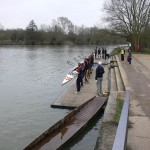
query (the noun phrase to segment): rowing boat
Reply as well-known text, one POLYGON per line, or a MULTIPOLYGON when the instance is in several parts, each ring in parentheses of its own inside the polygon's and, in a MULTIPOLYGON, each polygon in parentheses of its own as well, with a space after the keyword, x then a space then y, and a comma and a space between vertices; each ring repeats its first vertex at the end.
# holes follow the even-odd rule
POLYGON ((77 71, 77 67, 74 68, 67 74, 62 83, 62 85, 70 81, 76 77, 78 73, 77 71))
MULTIPOLYGON (((76 66, 72 69, 71 70, 69 73, 68 72, 62 83, 62 85, 63 85, 70 81, 76 77, 78 73, 77 70, 78 66, 76 66)), ((84 61, 83 60, 79 60, 76 58, 74 58, 75 61, 79 63, 83 63, 84 61)), ((74 63, 70 62, 72 61, 67 61, 67 63, 73 66, 74 66, 74 63)))

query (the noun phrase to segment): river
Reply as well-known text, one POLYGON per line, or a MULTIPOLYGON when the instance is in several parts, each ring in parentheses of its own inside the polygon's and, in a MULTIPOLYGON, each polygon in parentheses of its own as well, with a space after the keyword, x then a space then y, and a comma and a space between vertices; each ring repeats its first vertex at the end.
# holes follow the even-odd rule
MULTIPOLYGON (((71 67, 70 65, 65 62, 70 61, 77 65, 77 63, 73 58, 80 59, 78 56, 88 56, 94 50, 95 46, 7 46, 3 47, 0 47, 0 150, 21 150, 32 141, 56 122, 67 114, 70 110, 64 109, 50 108, 51 103, 63 93, 65 89, 69 87, 71 83, 61 86, 61 84, 65 76, 71 67)), ((84 145, 88 144, 88 140, 83 140, 81 147, 83 148, 76 148, 76 146, 71 146, 73 150, 86 148, 82 144, 84 145)), ((108 51, 112 50, 116 46, 106 46, 108 51)), ((100 121, 97 121, 96 126, 92 128, 95 128, 99 127, 100 121)), ((91 136, 86 133, 88 138, 91 136)), ((76 143, 80 143, 78 139, 76 143)), ((83 139, 81 136, 80 139, 83 139)))

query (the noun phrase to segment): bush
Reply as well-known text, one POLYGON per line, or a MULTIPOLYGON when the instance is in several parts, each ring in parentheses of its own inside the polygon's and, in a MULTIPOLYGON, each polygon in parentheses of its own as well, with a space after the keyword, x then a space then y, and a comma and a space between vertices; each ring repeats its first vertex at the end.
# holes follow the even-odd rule
POLYGON ((120 54, 121 49, 118 47, 119 48, 115 48, 111 53, 111 55, 116 55, 120 54))

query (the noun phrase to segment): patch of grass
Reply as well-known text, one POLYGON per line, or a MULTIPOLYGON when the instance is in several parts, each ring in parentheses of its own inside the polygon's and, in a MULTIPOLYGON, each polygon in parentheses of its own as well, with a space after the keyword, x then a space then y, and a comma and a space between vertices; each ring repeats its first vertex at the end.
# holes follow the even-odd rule
POLYGON ((146 49, 143 49, 139 52, 133 51, 133 53, 138 54, 150 54, 150 49, 148 48, 144 48, 146 49))
POLYGON ((121 49, 118 47, 119 48, 115 48, 111 53, 111 55, 118 55, 120 53, 121 49))
POLYGON ((124 101, 121 99, 116 99, 117 105, 116 112, 114 118, 114 120, 113 120, 115 124, 118 124, 119 122, 122 109, 124 101))

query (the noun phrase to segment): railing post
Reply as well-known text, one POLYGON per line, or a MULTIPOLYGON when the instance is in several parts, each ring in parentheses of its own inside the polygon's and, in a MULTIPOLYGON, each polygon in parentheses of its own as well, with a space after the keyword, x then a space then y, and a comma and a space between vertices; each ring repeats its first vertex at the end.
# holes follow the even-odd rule
POLYGON ((130 95, 130 91, 128 91, 130 90, 126 91, 125 99, 121 114, 120 119, 117 130, 113 146, 112 150, 125 150, 126 148, 127 135, 128 129, 127 131, 128 125, 128 119, 129 111, 130 95))

